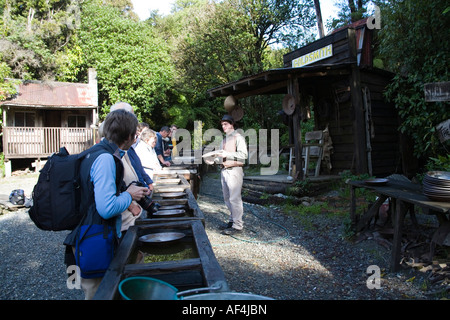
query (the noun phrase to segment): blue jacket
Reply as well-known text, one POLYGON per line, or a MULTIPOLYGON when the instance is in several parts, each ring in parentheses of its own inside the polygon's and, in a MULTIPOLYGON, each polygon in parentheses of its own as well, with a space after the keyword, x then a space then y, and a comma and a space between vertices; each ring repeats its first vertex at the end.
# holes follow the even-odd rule
POLYGON ((141 162, 139 157, 136 153, 133 147, 130 147, 128 151, 127 152, 131 163, 139 179, 139 181, 148 185, 152 184, 153 182, 151 178, 149 176, 144 170, 141 162))
POLYGON ((157 156, 160 155, 164 156, 163 151, 163 142, 161 134, 158 132, 156 133, 157 141, 155 147, 156 148, 154 148, 157 155, 157 156))

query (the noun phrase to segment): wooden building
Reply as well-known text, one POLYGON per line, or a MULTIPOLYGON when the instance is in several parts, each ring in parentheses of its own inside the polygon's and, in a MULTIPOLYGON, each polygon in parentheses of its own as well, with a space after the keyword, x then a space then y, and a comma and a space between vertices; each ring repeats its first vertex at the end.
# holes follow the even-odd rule
POLYGON ((81 152, 94 144, 95 126, 98 121, 98 94, 96 73, 95 69, 89 69, 89 84, 46 81, 23 81, 18 85, 17 92, 14 96, 0 103, 3 111, 3 151, 5 159, 6 176, 11 174, 11 161, 18 159, 35 159, 39 161, 46 158, 53 153, 58 151, 64 145, 71 154, 81 152))
MULTIPOLYGON (((271 95, 276 94, 289 95, 292 99, 292 114, 285 114, 288 118, 291 142, 294 150, 296 168, 302 168, 302 158, 301 123, 308 118, 309 108, 313 106, 316 131, 328 128, 333 145, 333 152, 331 156, 331 174, 337 174, 345 170, 350 170, 357 175, 367 173, 374 176, 384 176, 401 171, 400 143, 398 115, 393 105, 386 102, 383 96, 383 92, 387 84, 394 75, 389 72, 373 67, 373 30, 368 28, 365 19, 338 30, 308 45, 284 55, 284 68, 269 70, 209 90, 210 97, 221 97, 232 96, 238 100, 253 95, 271 95)), ((296 179, 303 179, 303 170, 297 170, 296 179)))

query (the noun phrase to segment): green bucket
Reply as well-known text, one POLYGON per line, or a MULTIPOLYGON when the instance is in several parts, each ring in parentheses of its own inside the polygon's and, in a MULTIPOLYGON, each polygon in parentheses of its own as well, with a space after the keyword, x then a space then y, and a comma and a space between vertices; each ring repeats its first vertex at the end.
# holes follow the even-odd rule
POLYGON ((122 297, 127 300, 178 300, 177 294, 178 290, 173 286, 161 280, 148 277, 129 277, 120 282, 119 287, 119 291, 122 297))

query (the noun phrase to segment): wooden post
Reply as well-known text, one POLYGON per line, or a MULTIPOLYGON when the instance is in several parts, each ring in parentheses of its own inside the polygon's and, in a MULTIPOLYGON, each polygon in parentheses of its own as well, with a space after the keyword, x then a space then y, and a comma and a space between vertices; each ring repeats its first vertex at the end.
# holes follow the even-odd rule
POLYGON ((5 160, 4 164, 5 166, 5 176, 7 177, 11 177, 12 175, 12 167, 11 160, 5 160))
POLYGON ((350 213, 350 217, 351 221, 352 229, 356 231, 357 220, 356 211, 356 187, 352 185, 350 185, 350 194, 351 198, 350 213))
POLYGON ((351 59, 355 62, 351 67, 350 85, 351 93, 351 101, 354 112, 353 130, 354 142, 354 151, 356 162, 356 173, 361 174, 368 173, 368 165, 366 147, 366 134, 365 119, 362 95, 360 73, 356 58, 357 54, 355 29, 349 29, 349 43, 351 59))
POLYGON ((296 107, 293 116, 293 132, 294 144, 295 162, 296 172, 294 177, 294 181, 297 180, 303 180, 304 178, 302 162, 302 151, 301 128, 301 112, 299 103, 300 101, 300 97, 298 80, 297 78, 293 79, 292 78, 288 80, 288 94, 291 94, 295 99, 295 103, 296 107))
POLYGON ((314 0, 314 2, 316 13, 317 22, 319 33, 319 37, 322 38, 325 36, 323 22, 322 18, 320 5, 319 0, 314 0))
POLYGON ((405 204, 399 199, 397 199, 395 207, 394 220, 394 228, 393 243, 391 255, 391 264, 390 268, 392 272, 398 271, 400 267, 401 247, 402 233, 404 217, 405 217, 406 209, 405 204))

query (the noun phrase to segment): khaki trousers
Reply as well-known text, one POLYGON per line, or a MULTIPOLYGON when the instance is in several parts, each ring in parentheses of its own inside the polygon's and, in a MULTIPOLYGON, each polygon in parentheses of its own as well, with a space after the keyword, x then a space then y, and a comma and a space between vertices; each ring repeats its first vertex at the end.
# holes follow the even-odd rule
POLYGON ((230 216, 230 220, 233 224, 232 227, 238 230, 243 230, 243 206, 242 197, 241 193, 242 189, 244 173, 242 167, 234 167, 229 169, 221 169, 221 179, 224 201, 231 214, 230 216))
MULTIPOLYGON (((85 296, 85 300, 89 300, 93 299, 94 296, 103 278, 104 277, 88 279, 80 277, 81 281, 81 287, 84 292, 85 296)), ((72 247, 72 248, 74 255, 76 254, 75 249, 75 247, 72 247)))

